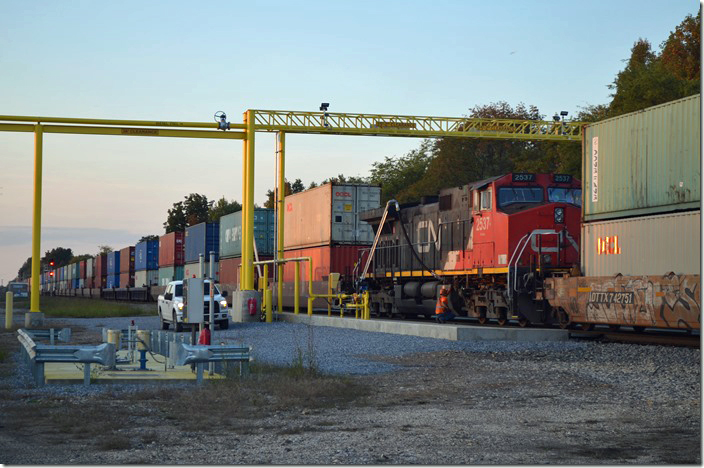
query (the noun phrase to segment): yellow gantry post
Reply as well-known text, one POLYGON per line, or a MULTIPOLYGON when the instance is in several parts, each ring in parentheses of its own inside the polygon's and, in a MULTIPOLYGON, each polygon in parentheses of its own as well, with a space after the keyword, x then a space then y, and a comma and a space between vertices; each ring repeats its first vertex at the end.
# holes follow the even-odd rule
POLYGON ((5 329, 9 330, 12 326, 13 318, 13 291, 7 291, 6 294, 5 320, 5 329))
POLYGON ((245 113, 246 135, 246 150, 244 166, 243 183, 243 225, 242 236, 243 240, 242 249, 243 281, 242 290, 254 290, 253 240, 254 182, 255 133, 254 118, 254 111, 249 110, 245 113))
POLYGON ((34 176, 33 226, 32 229, 32 252, 31 273, 30 312, 40 312, 39 290, 40 286, 40 252, 41 230, 42 187, 43 131, 43 126, 39 122, 35 127, 35 153, 34 176))
POLYGON ((299 314, 300 298, 300 262, 297 261, 293 263, 295 268, 294 271, 294 314, 299 314))
MULTIPOLYGON (((278 185, 276 205, 277 211, 277 260, 283 260, 284 254, 284 209, 285 187, 285 132, 277 132, 277 153, 279 171, 278 178, 278 185)), ((284 263, 279 263, 277 269, 277 283, 278 305, 278 312, 283 313, 283 279, 284 263)))

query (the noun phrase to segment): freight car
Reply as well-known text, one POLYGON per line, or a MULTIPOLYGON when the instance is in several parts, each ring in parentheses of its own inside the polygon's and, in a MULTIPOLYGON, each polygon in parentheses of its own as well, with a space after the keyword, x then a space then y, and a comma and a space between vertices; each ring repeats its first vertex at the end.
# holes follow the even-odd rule
POLYGON ((514 319, 524 326, 530 323, 552 323, 556 318, 543 296, 544 280, 557 275, 564 275, 579 263, 579 244, 581 212, 581 184, 569 175, 551 174, 510 173, 457 187, 441 190, 437 197, 424 197, 419 204, 401 205, 397 211, 391 206, 383 223, 383 208, 368 211, 361 214, 361 219, 371 224, 375 231, 381 230, 363 286, 369 290, 372 312, 381 316, 433 315, 441 284, 452 284, 450 306, 457 315, 477 318, 480 323, 496 320, 501 326, 514 319))

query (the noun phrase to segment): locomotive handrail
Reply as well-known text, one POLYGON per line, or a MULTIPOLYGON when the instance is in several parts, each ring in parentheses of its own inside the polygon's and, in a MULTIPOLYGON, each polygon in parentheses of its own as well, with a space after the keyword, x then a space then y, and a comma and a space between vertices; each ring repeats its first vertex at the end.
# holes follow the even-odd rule
MULTIPOLYGON (((554 235, 558 236, 558 243, 559 245, 561 233, 554 230, 541 229, 537 229, 528 234, 524 235, 519 241, 515 248, 508 265, 507 280, 507 284, 509 287, 511 293, 517 290, 516 286, 517 274, 514 275, 513 280, 513 286, 511 283, 511 272, 512 264, 515 263, 512 268, 517 269, 517 264, 527 246, 534 236, 539 235, 554 235), (519 253, 516 257, 516 253, 521 245, 523 244, 519 253)), ((512 294, 510 294, 509 297, 509 301, 512 302, 512 294)))

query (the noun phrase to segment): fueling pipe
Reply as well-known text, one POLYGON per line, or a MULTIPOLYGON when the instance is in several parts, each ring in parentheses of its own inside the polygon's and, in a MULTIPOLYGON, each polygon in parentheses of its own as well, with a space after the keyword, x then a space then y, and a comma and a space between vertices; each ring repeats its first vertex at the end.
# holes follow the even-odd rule
MULTIPOLYGON (((347 304, 343 307, 352 308, 356 310, 361 309, 362 318, 366 319, 370 319, 369 306, 369 295, 366 291, 362 294, 354 294, 332 293, 331 276, 329 276, 329 285, 328 294, 317 294, 313 292, 313 266, 312 257, 298 257, 286 259, 276 259, 263 261, 253 262, 253 265, 265 265, 265 274, 268 274, 268 264, 280 265, 290 262, 308 262, 308 289, 307 312, 310 317, 313 313, 313 301, 318 298, 327 300, 334 299, 339 299, 342 309, 344 300, 352 298, 354 302, 351 304, 347 304)), ((265 301, 264 304, 267 322, 273 321, 273 307, 271 299, 267 301, 268 280, 265 275, 263 284, 265 301)), ((295 281, 294 286, 294 294, 295 300, 294 313, 298 314, 299 286, 299 281, 295 281)), ((340 274, 336 274, 338 279, 340 274)), ((281 296, 278 301, 282 301, 281 296)), ((330 316, 330 306, 328 312, 330 316)), ((271 293, 268 297, 271 298, 271 293)))

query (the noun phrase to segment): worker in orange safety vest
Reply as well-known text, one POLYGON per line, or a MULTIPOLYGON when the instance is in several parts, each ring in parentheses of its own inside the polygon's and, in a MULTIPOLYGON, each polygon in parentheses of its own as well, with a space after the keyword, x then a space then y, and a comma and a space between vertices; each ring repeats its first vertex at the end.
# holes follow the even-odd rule
POLYGON ((440 323, 446 322, 453 319, 455 315, 452 311, 449 304, 449 299, 450 285, 443 285, 441 288, 437 303, 436 304, 435 317, 437 322, 440 323))

